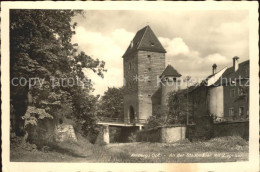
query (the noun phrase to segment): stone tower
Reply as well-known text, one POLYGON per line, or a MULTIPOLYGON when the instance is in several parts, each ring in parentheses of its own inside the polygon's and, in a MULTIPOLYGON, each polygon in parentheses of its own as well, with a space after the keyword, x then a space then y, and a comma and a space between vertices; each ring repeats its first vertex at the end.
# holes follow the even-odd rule
POLYGON ((137 32, 123 56, 124 76, 124 85, 125 89, 124 96, 124 117, 126 122, 133 122, 144 119, 145 120, 152 115, 152 102, 151 98, 153 94, 157 91, 160 86, 158 80, 165 68, 165 50, 149 26, 147 26, 137 32))
POLYGON ((163 72, 160 78, 161 78, 161 105, 163 106, 167 106, 168 94, 173 91, 177 91, 180 90, 180 80, 177 78, 181 77, 181 73, 180 75, 178 72, 173 66, 169 65, 168 65, 163 72))

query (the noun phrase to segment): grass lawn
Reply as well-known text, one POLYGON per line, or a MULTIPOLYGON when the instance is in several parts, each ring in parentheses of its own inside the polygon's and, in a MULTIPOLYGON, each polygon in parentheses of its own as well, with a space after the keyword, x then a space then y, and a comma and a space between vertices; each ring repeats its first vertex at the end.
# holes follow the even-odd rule
POLYGON ((29 151, 22 149, 17 146, 11 148, 11 161, 42 162, 130 162, 134 163, 151 162, 161 163, 172 162, 223 162, 244 161, 248 161, 248 142, 238 137, 228 137, 216 138, 203 142, 190 142, 186 140, 176 143, 171 144, 161 143, 147 143, 149 142, 142 143, 138 142, 130 143, 114 143, 104 146, 91 144, 81 136, 77 143, 64 143, 52 146, 48 152, 38 151, 40 150, 29 151))

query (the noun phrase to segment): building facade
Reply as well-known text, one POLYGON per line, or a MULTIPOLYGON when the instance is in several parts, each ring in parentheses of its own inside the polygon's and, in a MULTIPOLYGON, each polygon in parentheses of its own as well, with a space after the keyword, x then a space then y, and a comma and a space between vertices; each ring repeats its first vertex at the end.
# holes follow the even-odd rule
POLYGON ((216 72, 216 65, 213 65, 213 73, 197 87, 189 92, 190 99, 193 105, 193 114, 195 118, 203 116, 212 115, 214 116, 216 121, 221 121, 232 120, 230 121, 239 120, 247 120, 249 113, 249 69, 249 60, 239 63, 239 58, 234 56, 233 61, 233 66, 224 68, 218 72, 216 72))

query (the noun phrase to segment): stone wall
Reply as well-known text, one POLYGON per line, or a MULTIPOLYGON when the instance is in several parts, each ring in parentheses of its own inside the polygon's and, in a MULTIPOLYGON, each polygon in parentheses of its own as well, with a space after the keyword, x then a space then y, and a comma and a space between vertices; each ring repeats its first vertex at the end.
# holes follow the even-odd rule
POLYGON ((193 125, 188 125, 187 128, 186 135, 188 139, 192 141, 197 140, 201 140, 210 139, 215 137, 234 136, 239 136, 247 140, 248 140, 249 136, 249 123, 248 121, 245 121, 241 122, 228 122, 212 123, 211 125, 209 122, 207 126, 202 127, 201 124, 193 125))
POLYGON ((231 136, 239 136, 247 140, 248 140, 249 136, 249 121, 244 121, 242 122, 223 122, 214 124, 214 133, 213 137, 231 136))
POLYGON ((184 126, 170 126, 166 127, 158 127, 153 129, 147 130, 143 130, 138 132, 137 135, 137 141, 154 142, 173 143, 182 140, 186 138, 186 127, 184 126))
POLYGON ((162 129, 161 133, 162 131, 161 139, 162 139, 161 141, 165 143, 171 143, 176 142, 182 140, 184 140, 186 137, 186 127, 182 126, 183 127, 179 126, 181 127, 166 127, 162 128, 162 129))
POLYGON ((138 74, 139 78, 138 83, 138 90, 139 110, 139 118, 142 119, 148 119, 152 114, 152 95, 157 91, 160 86, 160 83, 158 83, 158 78, 162 73, 165 68, 165 54, 163 53, 154 52, 146 51, 138 51, 138 74))
POLYGON ((73 127, 72 125, 60 124, 62 125, 57 125, 55 131, 55 141, 59 142, 70 141, 77 142, 77 138, 73 127))

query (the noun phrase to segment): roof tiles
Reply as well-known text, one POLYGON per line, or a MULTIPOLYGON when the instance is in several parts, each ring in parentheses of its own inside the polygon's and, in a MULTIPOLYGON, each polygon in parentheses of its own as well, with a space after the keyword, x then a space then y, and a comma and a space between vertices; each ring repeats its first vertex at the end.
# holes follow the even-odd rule
POLYGON ((155 52, 159 52, 166 53, 166 51, 163 47, 158 39, 151 29, 149 25, 147 25, 147 26, 143 28, 137 32, 134 38, 131 42, 129 46, 123 56, 124 57, 138 50, 150 51, 155 52))
POLYGON ((173 66, 169 65, 168 65, 163 72, 161 76, 174 76, 178 77, 182 76, 182 75, 178 73, 178 72, 173 66))

